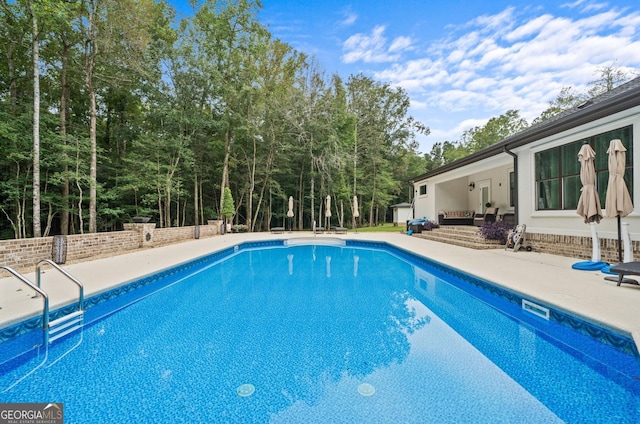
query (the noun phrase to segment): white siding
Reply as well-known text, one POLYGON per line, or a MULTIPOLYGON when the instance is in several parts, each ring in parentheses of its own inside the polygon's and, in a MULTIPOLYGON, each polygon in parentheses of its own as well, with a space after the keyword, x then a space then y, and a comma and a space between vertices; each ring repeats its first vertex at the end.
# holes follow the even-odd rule
MULTIPOLYGON (((640 167, 640 106, 619 113, 543 139, 513 150, 518 157, 518 212, 519 222, 527 225, 527 231, 538 233, 583 236, 590 237, 589 226, 576 214, 575 210, 553 211, 536 211, 535 153, 541 151, 627 126, 633 125, 633 163, 640 167)), ((479 185, 484 182, 490 185, 492 203, 499 208, 499 215, 514 210, 509 207, 509 172, 513 171, 513 158, 504 152, 493 157, 414 183, 415 195, 415 216, 437 220, 438 210, 475 210, 479 212, 481 207, 478 195, 479 185), (419 195, 419 186, 427 183, 427 195, 419 195), (469 191, 469 185, 472 181, 476 184, 475 190, 469 191)), ((623 222, 628 222, 632 240, 640 240, 640 171, 636 171, 634 177, 634 191, 632 195, 636 208, 623 222)), ((613 218, 604 218, 598 226, 598 233, 601 238, 617 238, 617 220, 613 218)))

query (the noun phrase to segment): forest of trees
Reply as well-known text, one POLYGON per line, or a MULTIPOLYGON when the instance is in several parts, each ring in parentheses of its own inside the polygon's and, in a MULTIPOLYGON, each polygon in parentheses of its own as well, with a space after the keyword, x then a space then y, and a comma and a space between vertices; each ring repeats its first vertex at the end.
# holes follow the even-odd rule
POLYGON ((0 239, 118 230, 135 216, 150 216, 159 227, 194 225, 222 216, 224 193, 230 190, 235 206, 234 223, 247 225, 251 232, 284 225, 289 195, 294 197, 294 229, 308 228, 324 216, 324 199, 330 194, 334 224, 353 225, 353 195, 360 201, 359 224, 375 225, 384 221, 391 203, 410 200, 412 189, 407 180, 495 141, 528 125, 512 110, 481 128, 470 129, 459 142, 437 143, 431 153, 421 156, 417 151, 416 135, 428 135, 429 128, 409 115, 409 96, 401 89, 360 74, 343 79, 336 74, 327 75, 315 60, 273 37, 258 20, 260 0, 208 0, 200 3, 191 16, 178 21, 175 11, 163 0, 0 0, 0 145, 4 153, 0 157, 0 239))
POLYGON ((322 199, 331 194, 334 224, 351 225, 353 195, 358 195, 362 223, 383 222, 389 205, 398 199, 408 200, 412 191, 406 179, 424 171, 424 159, 417 154, 415 136, 430 130, 408 115, 409 99, 405 91, 362 75, 352 75, 345 81, 337 75, 327 76, 315 60, 272 37, 257 19, 260 3, 250 0, 209 1, 201 3, 191 16, 177 22, 174 10, 165 2, 153 0, 25 0, 1 2, 0 11, 0 140, 4 153, 0 159, 0 238, 17 238, 114 230, 135 216, 149 216, 161 227, 193 225, 221 216, 224 188, 230 188, 236 208, 234 221, 256 231, 283 224, 289 196, 295 197, 295 228, 308 228, 324 214, 322 199))

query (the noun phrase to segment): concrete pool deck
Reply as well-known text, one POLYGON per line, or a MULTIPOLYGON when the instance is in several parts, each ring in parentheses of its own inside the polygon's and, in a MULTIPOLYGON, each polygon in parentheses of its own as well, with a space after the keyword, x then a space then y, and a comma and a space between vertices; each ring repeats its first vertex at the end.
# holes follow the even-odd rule
MULTIPOLYGON (((323 234, 314 235, 309 231, 279 234, 261 233, 230 234, 180 243, 167 246, 139 250, 129 253, 88 261, 62 265, 64 269, 84 284, 85 298, 141 277, 203 255, 247 241, 305 237, 355 239, 386 242, 472 274, 516 292, 534 300, 539 300, 589 321, 633 336, 636 345, 640 347, 640 286, 625 284, 618 287, 616 282, 603 279, 607 275, 597 271, 580 271, 570 268, 577 259, 534 252, 508 252, 503 249, 475 250, 413 237, 400 233, 369 233, 323 234)), ((15 278, 4 272, 0 281, 0 329, 4 327, 42 313, 42 298, 32 298, 33 292, 15 278)), ((69 303, 78 296, 78 288, 60 273, 43 267, 42 288, 49 294, 51 311, 69 303)), ((35 283, 35 273, 27 273, 24 277, 35 283)))

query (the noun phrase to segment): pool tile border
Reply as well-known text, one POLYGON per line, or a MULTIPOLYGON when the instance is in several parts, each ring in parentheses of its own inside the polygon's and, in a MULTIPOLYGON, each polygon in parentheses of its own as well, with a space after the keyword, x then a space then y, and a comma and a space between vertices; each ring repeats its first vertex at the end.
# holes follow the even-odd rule
POLYGON ((522 305, 522 300, 528 300, 549 309, 550 315, 549 319, 565 327, 572 329, 581 334, 588 336, 627 354, 640 358, 637 346, 633 339, 558 309, 552 305, 538 299, 531 298, 503 288, 491 282, 468 273, 385 242, 349 241, 347 246, 373 246, 391 250, 400 256, 413 262, 436 269, 441 272, 464 281, 490 294, 501 298, 519 307, 522 305))
MULTIPOLYGON (((423 266, 427 266, 468 283, 473 286, 516 305, 520 306, 523 299, 534 301, 550 310, 550 320, 611 346, 624 353, 639 358, 638 349, 633 339, 607 329, 560 310, 544 302, 526 297, 456 268, 449 266, 386 242, 358 240, 346 240, 346 246, 386 249, 413 263, 423 266)), ((284 239, 265 241, 249 241, 208 254, 183 263, 131 281, 120 286, 97 294, 85 299, 85 309, 88 313, 95 307, 113 299, 134 293, 140 294, 136 291, 144 287, 150 292, 160 289, 164 285, 153 285, 170 277, 191 272, 197 267, 207 265, 224 259, 238 252, 249 249, 284 246, 284 239)), ((42 326, 42 317, 38 316, 13 325, 0 330, 0 343, 20 336, 42 326)), ((72 304, 51 312, 50 319, 54 320, 75 310, 76 306, 72 304)), ((86 322, 97 319, 111 312, 107 312, 103 315, 91 317, 86 322)))

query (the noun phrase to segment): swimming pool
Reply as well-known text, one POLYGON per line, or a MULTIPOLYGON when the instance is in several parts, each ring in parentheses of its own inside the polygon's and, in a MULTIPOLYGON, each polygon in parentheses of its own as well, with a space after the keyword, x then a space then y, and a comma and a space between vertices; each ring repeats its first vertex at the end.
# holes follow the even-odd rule
MULTIPOLYGON (((240 245, 147 278, 88 301, 87 324, 82 332, 53 345, 47 353, 32 351, 1 366, 0 391, 29 375, 0 396, 2 402, 64 402, 66 422, 488 422, 549 423, 553 422, 634 423, 640 415, 640 369, 630 341, 552 310, 548 320, 522 308, 519 297, 478 279, 382 243, 352 242, 344 246, 322 245, 287 245, 281 241, 240 245)), ((22 336, 32 344, 33 333, 22 336)))

